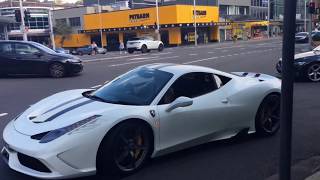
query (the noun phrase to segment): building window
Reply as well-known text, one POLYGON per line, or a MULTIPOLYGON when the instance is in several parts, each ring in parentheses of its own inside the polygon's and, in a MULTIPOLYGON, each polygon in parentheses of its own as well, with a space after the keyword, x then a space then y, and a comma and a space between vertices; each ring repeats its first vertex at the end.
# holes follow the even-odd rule
POLYGON ((56 23, 59 24, 67 24, 66 18, 61 18, 63 19, 56 19, 56 23))
POLYGON ((77 27, 81 26, 81 24, 80 17, 72 17, 74 18, 69 18, 69 22, 71 27, 77 27))

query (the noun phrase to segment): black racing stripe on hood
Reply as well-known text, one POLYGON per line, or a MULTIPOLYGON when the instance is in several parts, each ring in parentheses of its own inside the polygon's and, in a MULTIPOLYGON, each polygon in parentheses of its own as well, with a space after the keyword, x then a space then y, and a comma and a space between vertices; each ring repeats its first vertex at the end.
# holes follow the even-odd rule
POLYGON ((63 103, 56 106, 50 109, 43 113, 44 114, 45 114, 58 108, 68 104, 75 101, 82 99, 84 97, 77 97, 79 98, 72 99, 63 103))
POLYGON ((48 118, 45 122, 51 121, 56 118, 62 115, 63 114, 73 110, 82 106, 86 105, 93 102, 96 102, 92 100, 88 100, 86 101, 85 101, 81 103, 74 105, 59 112, 55 114, 48 118))

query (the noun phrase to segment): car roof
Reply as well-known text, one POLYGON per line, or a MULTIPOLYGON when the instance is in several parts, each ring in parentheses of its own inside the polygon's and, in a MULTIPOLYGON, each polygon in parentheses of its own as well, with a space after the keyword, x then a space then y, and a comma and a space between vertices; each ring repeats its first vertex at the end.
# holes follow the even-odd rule
POLYGON ((0 40, 0 43, 4 43, 2 42, 9 43, 18 43, 33 44, 38 44, 38 43, 33 41, 29 41, 15 40, 0 40))
POLYGON ((156 64, 152 64, 144 65, 143 67, 161 70, 164 71, 171 73, 177 76, 180 76, 187 73, 198 72, 203 72, 216 73, 216 74, 232 76, 231 74, 214 69, 206 67, 193 65, 186 65, 170 63, 154 63, 156 64))

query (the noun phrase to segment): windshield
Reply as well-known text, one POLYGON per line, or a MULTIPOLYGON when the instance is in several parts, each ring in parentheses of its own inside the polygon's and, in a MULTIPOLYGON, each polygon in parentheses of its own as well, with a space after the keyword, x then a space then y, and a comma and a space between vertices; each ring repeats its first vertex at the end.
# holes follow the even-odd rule
POLYGON ((136 38, 132 38, 129 40, 133 41, 138 40, 142 40, 144 38, 134 37, 136 38))
POLYGON ((54 54, 57 53, 53 50, 49 48, 48 47, 38 43, 33 43, 33 45, 37 47, 43 51, 47 52, 48 53, 54 54))
POLYGON ((110 103, 128 105, 150 105, 153 100, 162 89, 173 76, 173 74, 155 69, 145 68, 138 68, 132 71, 131 71, 105 86, 92 93, 91 96, 95 98, 95 99, 99 99, 105 102, 110 103))
POLYGON ((309 34, 306 32, 299 32, 301 33, 297 33, 296 36, 305 36, 309 34))

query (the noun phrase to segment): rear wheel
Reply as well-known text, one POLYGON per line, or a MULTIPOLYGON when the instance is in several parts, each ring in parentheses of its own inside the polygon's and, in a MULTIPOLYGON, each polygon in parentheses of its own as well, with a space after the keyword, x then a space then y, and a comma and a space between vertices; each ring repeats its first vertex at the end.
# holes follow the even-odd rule
POLYGON ((164 48, 163 44, 160 44, 158 48, 159 53, 160 52, 163 51, 164 48))
POLYGON ((128 49, 128 53, 130 54, 134 53, 134 49, 128 49))
POLYGON ((146 44, 145 46, 144 44, 141 48, 141 52, 143 53, 147 53, 148 51, 146 44))
POLYGON ((266 96, 264 100, 262 102, 258 110, 258 112, 256 116, 255 124, 256 128, 256 132, 260 135, 265 136, 269 136, 274 134, 279 130, 280 126, 280 95, 275 94, 271 94, 267 96, 266 96))
POLYGON ((309 81, 316 82, 320 82, 320 65, 319 63, 316 63, 312 64, 308 67, 306 72, 306 76, 309 81))
POLYGON ((104 175, 124 175, 132 173, 136 171, 142 167, 149 158, 151 154, 153 145, 153 140, 148 127, 142 123, 134 121, 130 121, 121 124, 116 127, 105 137, 100 146, 98 152, 97 163, 98 173, 104 175))
POLYGON ((66 73, 64 65, 60 63, 54 63, 49 66, 49 70, 50 76, 56 78, 60 78, 64 77, 66 73))

